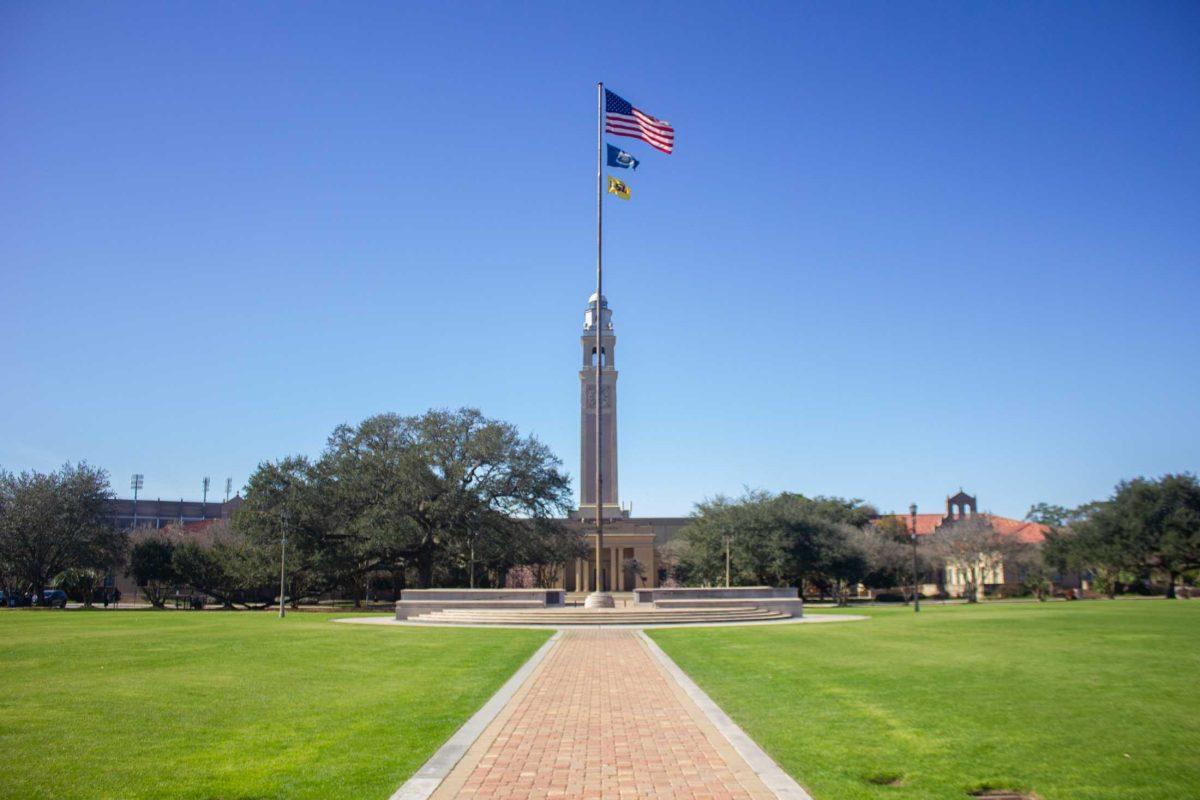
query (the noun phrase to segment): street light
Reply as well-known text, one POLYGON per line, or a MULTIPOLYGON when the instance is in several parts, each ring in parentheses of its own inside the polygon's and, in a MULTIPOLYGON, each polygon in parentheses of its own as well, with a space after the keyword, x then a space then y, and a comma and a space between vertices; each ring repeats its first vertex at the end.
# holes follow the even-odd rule
POLYGON ((468 536, 469 542, 469 589, 475 589, 475 537, 473 533, 468 536))
POLYGON ((281 619, 285 617, 285 568, 286 546, 286 539, 290 518, 290 511, 285 507, 281 513, 281 526, 282 530, 281 545, 281 564, 280 579, 279 602, 279 616, 281 619))
POLYGON ((725 587, 728 589, 731 585, 731 555, 730 550, 731 540, 731 536, 727 531, 723 530, 723 536, 725 548, 725 587))
POLYGON ((917 506, 914 502, 909 508, 911 521, 911 529, 910 538, 912 545, 913 565, 912 569, 913 573, 913 587, 914 613, 919 613, 920 609, 919 596, 918 562, 917 553, 917 506))

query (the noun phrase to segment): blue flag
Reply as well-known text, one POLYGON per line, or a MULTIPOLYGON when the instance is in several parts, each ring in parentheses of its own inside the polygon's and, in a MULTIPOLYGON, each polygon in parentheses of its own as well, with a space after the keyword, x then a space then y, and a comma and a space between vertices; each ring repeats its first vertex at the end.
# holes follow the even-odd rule
POLYGON ((636 170, 640 162, 630 154, 612 145, 606 145, 607 149, 607 162, 608 166, 620 168, 631 168, 636 170))

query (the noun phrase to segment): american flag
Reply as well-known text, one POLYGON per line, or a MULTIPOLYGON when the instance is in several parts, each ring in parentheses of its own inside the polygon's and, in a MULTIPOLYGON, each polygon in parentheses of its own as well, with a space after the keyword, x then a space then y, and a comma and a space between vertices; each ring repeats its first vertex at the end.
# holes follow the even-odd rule
POLYGON ((639 139, 668 155, 672 152, 674 141, 674 129, 669 122, 657 119, 633 107, 630 103, 614 93, 605 89, 605 129, 607 133, 639 139))

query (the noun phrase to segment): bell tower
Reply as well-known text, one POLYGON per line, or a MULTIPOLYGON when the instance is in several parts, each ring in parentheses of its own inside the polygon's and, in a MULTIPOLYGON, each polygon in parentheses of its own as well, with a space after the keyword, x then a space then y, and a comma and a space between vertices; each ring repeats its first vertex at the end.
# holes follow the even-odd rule
POLYGON ((581 336, 582 364, 579 372, 581 393, 581 451, 580 517, 594 520, 596 507, 596 413, 602 414, 602 432, 603 439, 601 472, 603 491, 602 510, 604 519, 620 518, 622 514, 618 499, 617 461, 616 399, 615 338, 607 299, 592 294, 584 316, 584 328, 581 336), (595 376, 596 358, 601 362, 601 384, 600 397, 596 397, 595 376), (596 324, 601 325, 601 353, 596 352, 596 324))

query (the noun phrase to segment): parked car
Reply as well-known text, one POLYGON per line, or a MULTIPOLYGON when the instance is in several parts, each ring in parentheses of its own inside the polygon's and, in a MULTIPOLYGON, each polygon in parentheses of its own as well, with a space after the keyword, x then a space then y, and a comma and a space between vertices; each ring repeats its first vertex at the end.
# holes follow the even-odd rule
POLYGON ((37 598, 36 594, 32 596, 33 605, 51 607, 65 608, 68 600, 66 593, 60 589, 47 589, 42 591, 42 598, 37 598))

